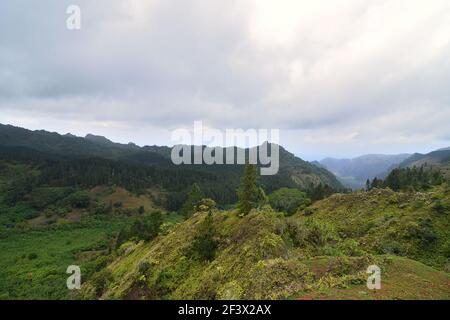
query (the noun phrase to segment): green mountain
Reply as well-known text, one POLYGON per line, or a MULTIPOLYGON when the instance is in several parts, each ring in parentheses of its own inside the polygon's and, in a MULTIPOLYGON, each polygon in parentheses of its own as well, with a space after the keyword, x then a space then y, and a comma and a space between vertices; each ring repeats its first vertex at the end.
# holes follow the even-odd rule
MULTIPOLYGON (((187 191, 194 182, 198 183, 207 195, 222 205, 236 202, 236 190, 243 170, 242 165, 173 165, 170 158, 171 148, 162 146, 151 146, 139 147, 134 144, 123 144, 115 143, 103 137, 90 134, 83 138, 44 131, 33 131, 8 125, 0 125, 0 159, 26 160, 33 161, 41 173, 39 182, 57 186, 78 185, 85 187, 95 187, 96 185, 113 183, 126 188, 131 191, 142 192, 149 188, 153 188, 169 193, 164 201, 168 202, 167 209, 176 210, 181 206, 187 191), (66 172, 72 172, 69 177, 66 172)), ((263 176, 260 182, 265 191, 269 193, 283 187, 297 188, 306 191, 311 190, 320 185, 327 186, 334 190, 343 190, 342 186, 332 173, 302 160, 280 147, 280 169, 278 174, 273 176, 263 176)))

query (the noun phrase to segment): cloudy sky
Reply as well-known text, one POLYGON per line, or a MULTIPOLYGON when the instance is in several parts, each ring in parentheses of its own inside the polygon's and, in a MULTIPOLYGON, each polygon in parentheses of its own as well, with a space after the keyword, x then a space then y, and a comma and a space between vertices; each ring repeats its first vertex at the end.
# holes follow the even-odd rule
POLYGON ((208 126, 218 128, 280 128, 282 144, 298 155, 309 160, 330 156, 342 157, 373 153, 425 152, 450 145, 450 0, 331 0, 327 1, 279 0, 69 0, 1 0, 0 5, 0 123, 80 135, 91 133, 104 135, 115 141, 144 144, 171 144, 170 131, 182 127, 192 128, 194 120, 201 120, 208 126), (81 30, 67 30, 68 5, 78 5, 81 10, 81 30))

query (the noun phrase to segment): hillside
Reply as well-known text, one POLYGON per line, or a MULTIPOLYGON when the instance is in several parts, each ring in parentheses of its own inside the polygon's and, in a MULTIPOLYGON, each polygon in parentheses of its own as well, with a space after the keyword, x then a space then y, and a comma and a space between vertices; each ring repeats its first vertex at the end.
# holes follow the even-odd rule
POLYGON ((367 179, 371 180, 375 177, 383 178, 388 171, 409 157, 409 154, 388 155, 376 154, 366 155, 350 159, 344 159, 326 158, 320 161, 320 164, 338 176, 338 179, 345 185, 353 189, 359 189, 363 188, 367 179))
MULTIPOLYGON (((33 131, 8 125, 0 125, 0 159, 11 160, 31 161, 37 164, 43 171, 49 166, 53 176, 65 176, 64 172, 56 170, 62 167, 66 170, 77 172, 73 178, 79 180, 87 171, 102 172, 106 175, 88 184, 84 181, 76 181, 87 187, 92 187, 113 180, 119 185, 134 191, 129 180, 125 183, 109 176, 113 173, 111 168, 128 172, 140 172, 133 175, 139 188, 159 188, 172 193, 173 201, 180 203, 186 191, 195 182, 199 183, 208 196, 214 199, 221 204, 227 204, 236 202, 235 192, 242 172, 242 165, 185 165, 177 166, 173 165, 170 159, 170 147, 149 146, 139 147, 133 144, 121 144, 112 142, 106 138, 90 134, 83 138, 42 131, 33 131), (53 163, 49 165, 49 160, 58 161, 60 165, 53 163)), ((283 187, 288 187, 309 190, 321 184, 326 185, 336 190, 342 190, 343 187, 332 173, 323 168, 319 168, 297 157, 280 147, 280 169, 278 175, 262 177, 261 184, 267 193, 283 187)), ((70 181, 60 181, 60 184, 66 184, 70 181)))
POLYGON ((399 164, 400 167, 415 167, 413 166, 419 167, 425 165, 432 167, 435 167, 440 169, 444 176, 450 179, 450 148, 444 148, 439 150, 438 150, 425 154, 421 154, 417 153, 413 155, 404 161, 399 164))
POLYGON ((127 242, 108 258, 111 262, 83 286, 81 297, 91 299, 318 299, 326 298, 387 299, 450 299, 450 189, 448 185, 441 185, 426 193, 398 193, 388 190, 375 189, 368 193, 337 194, 316 203, 291 217, 287 217, 267 207, 241 218, 236 211, 213 210, 211 226, 217 246, 213 258, 205 261, 196 254, 194 243, 203 232, 208 214, 199 212, 184 222, 167 229, 152 242, 127 242), (374 263, 382 269, 382 289, 376 292, 369 292, 365 286, 367 277, 366 268, 374 263), (444 205, 444 210, 437 209, 437 202, 444 205))

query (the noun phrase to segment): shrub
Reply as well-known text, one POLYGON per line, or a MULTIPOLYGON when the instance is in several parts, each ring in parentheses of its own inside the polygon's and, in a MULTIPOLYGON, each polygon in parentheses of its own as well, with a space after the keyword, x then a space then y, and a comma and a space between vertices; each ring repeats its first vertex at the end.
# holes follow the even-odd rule
POLYGON ((394 255, 403 256, 405 255, 405 251, 403 247, 399 242, 392 240, 386 240, 382 242, 381 243, 379 247, 380 247, 380 251, 383 253, 394 254, 394 255))
POLYGON ((311 200, 307 197, 306 193, 302 192, 297 189, 282 188, 272 193, 269 197, 269 202, 273 209, 286 213, 287 215, 291 215, 295 213, 299 209, 303 209, 311 204, 311 200))
POLYGON ((117 237, 117 245, 119 246, 123 243, 130 239, 149 241, 155 238, 159 233, 161 229, 162 222, 162 215, 160 211, 153 211, 150 215, 137 217, 134 221, 131 226, 123 228, 119 233, 117 237))
POLYGON ((200 200, 198 204, 197 205, 197 210, 201 212, 209 212, 214 209, 216 208, 216 203, 214 200, 207 198, 200 200))
POLYGON ((109 283, 113 280, 113 276, 111 272, 109 270, 105 269, 101 271, 94 274, 92 278, 92 283, 95 289, 96 296, 100 296, 104 291, 107 287, 109 283))
POLYGON ((438 237, 434 229, 431 219, 428 218, 420 220, 418 223, 413 222, 409 223, 406 227, 407 237, 412 238, 420 239, 423 245, 427 245, 432 243, 437 240, 438 237))
POLYGON ((151 267, 150 263, 146 261, 143 261, 139 263, 138 270, 139 274, 144 275, 149 271, 151 267))
POLYGON ((307 235, 307 240, 311 243, 318 246, 323 246, 329 241, 335 239, 335 235, 333 230, 331 226, 327 224, 314 219, 308 219, 305 224, 308 232, 307 235))
POLYGON ((441 200, 437 200, 433 205, 433 209, 436 213, 443 214, 449 211, 449 209, 447 205, 441 200))

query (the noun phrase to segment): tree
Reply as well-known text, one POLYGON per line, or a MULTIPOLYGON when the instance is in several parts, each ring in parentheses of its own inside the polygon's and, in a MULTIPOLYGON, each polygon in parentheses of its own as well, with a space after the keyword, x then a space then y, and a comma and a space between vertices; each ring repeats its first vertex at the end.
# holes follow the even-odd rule
POLYGON ((371 185, 371 189, 378 188, 380 188, 382 181, 383 180, 379 180, 376 176, 372 181, 371 185))
POLYGON ((307 197, 306 193, 302 192, 297 189, 286 188, 282 188, 272 193, 269 197, 269 202, 272 208, 276 210, 284 212, 288 215, 294 214, 298 209, 302 209, 311 204, 311 200, 307 197))
POLYGON ((202 192, 197 183, 194 183, 190 191, 187 196, 187 198, 181 209, 182 214, 186 216, 186 217, 190 217, 196 210, 199 203, 203 198, 203 196, 202 192))
POLYGON ((371 184, 369 179, 367 179, 366 182, 366 191, 370 191, 371 189, 371 184))
POLYGON ((241 213, 245 215, 249 213, 252 209, 257 207, 259 201, 260 195, 259 189, 257 186, 257 182, 258 178, 256 165, 246 164, 244 172, 244 176, 242 177, 240 186, 238 190, 238 208, 241 213))
POLYGON ((215 252, 217 248, 217 243, 214 238, 214 234, 215 232, 213 222, 213 217, 210 211, 205 218, 205 219, 200 225, 197 236, 195 237, 192 245, 192 249, 193 255, 201 260, 205 261, 209 261, 213 260, 215 256, 215 252))

